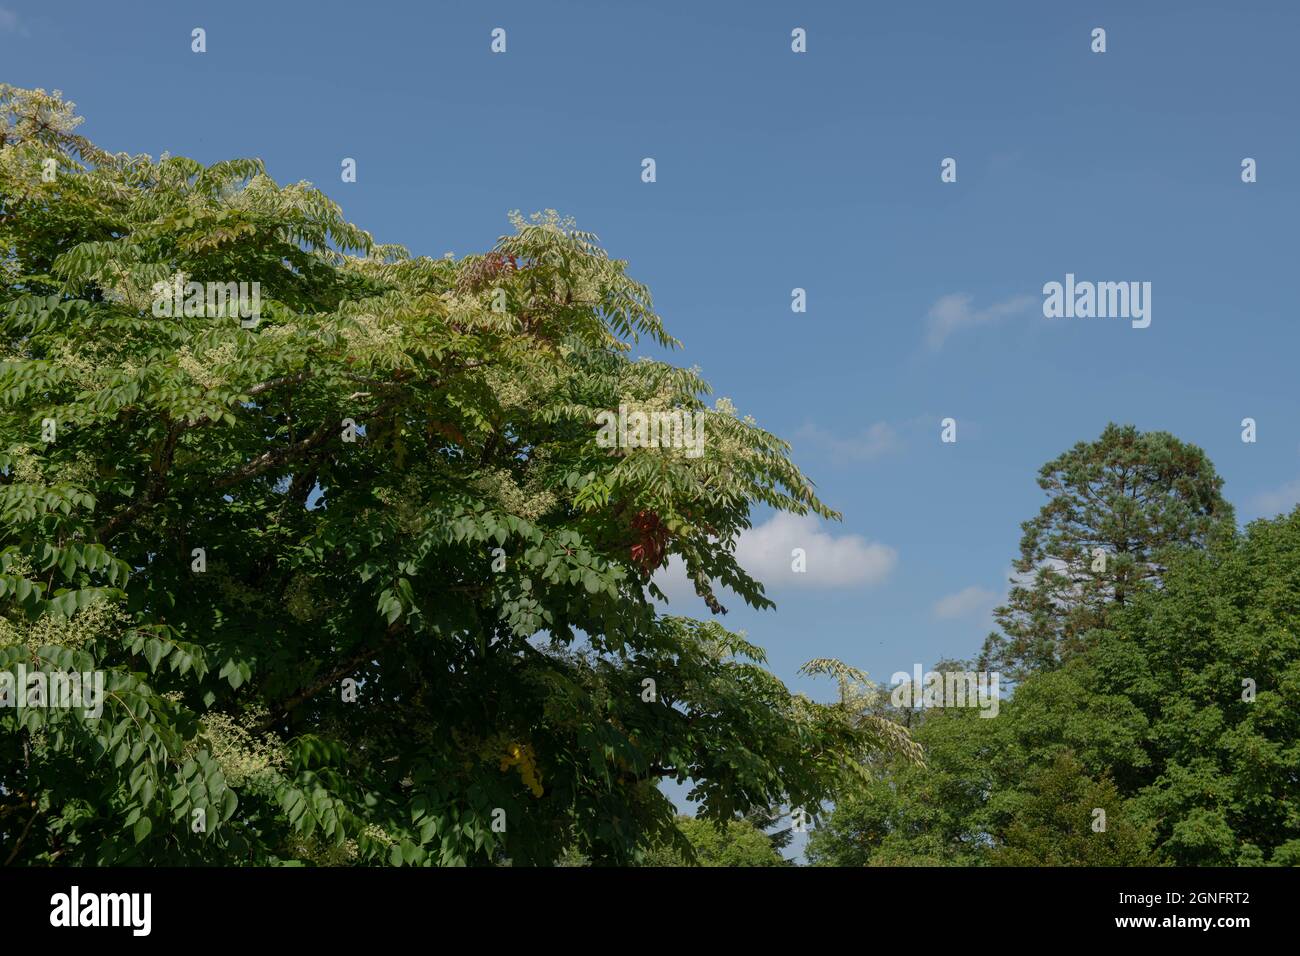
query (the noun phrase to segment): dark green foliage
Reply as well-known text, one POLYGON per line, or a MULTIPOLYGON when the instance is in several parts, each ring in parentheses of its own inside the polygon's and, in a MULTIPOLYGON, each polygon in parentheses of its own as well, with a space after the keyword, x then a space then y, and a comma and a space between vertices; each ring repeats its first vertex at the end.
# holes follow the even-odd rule
POLYGON ((1094 632, 1090 646, 1057 669, 1026 678, 993 720, 962 710, 929 712, 914 733, 925 750, 926 769, 879 764, 879 782, 863 797, 844 801, 812 840, 809 857, 823 864, 960 864, 1138 865, 1152 860, 1173 865, 1295 865, 1300 862, 1300 566, 1300 508, 1288 516, 1253 523, 1241 534, 1218 533, 1207 548, 1168 553, 1160 588, 1138 588, 1124 607, 1109 612, 1107 629, 1094 632), (1091 832, 1089 815, 1095 806, 1107 809, 1107 833, 1091 832))
POLYGON ((720 582, 757 608, 772 604, 733 557, 756 506, 835 518, 788 457, 788 445, 736 415, 695 373, 628 355, 639 337, 673 346, 644 289, 589 236, 552 214, 523 220, 486 255, 433 260, 377 244, 310 185, 278 186, 255 159, 216 164, 107 154, 76 135, 70 105, 42 92, 0 88, 0 661, 0 667, 73 666, 106 672, 109 694, 102 720, 54 709, 0 710, 0 843, 16 863, 546 864, 572 849, 597 863, 629 862, 676 828, 659 780, 693 778, 704 815, 723 820, 772 804, 818 805, 860 779, 859 761, 898 738, 845 704, 823 706, 791 693, 762 666, 762 652, 717 625, 661 615, 647 596, 653 573, 676 555, 713 607, 720 582), (704 415, 706 452, 600 446, 595 415, 621 405, 704 415), (261 313, 253 323, 212 315, 156 315, 158 291, 188 283, 260 282, 261 313))

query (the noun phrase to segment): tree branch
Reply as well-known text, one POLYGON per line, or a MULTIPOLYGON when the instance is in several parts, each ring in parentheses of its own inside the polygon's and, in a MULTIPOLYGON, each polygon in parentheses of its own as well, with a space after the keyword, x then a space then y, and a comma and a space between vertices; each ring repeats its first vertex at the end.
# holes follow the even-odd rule
POLYGON ((36 819, 42 815, 44 811, 35 808, 32 814, 8 857, 5 861, 5 866, 11 865, 17 857, 36 819))
MULTIPOLYGON (((159 463, 152 480, 143 495, 134 503, 116 514, 94 532, 95 538, 102 543, 119 532, 160 501, 165 495, 168 473, 174 460, 176 448, 184 432, 210 423, 214 420, 205 416, 191 423, 177 421, 171 425, 159 455, 159 463)), ((314 376, 313 372, 303 372, 295 374, 283 376, 256 384, 246 391, 249 397, 254 397, 281 385, 305 381, 314 376)))
POLYGON ((174 460, 175 450, 185 426, 183 423, 173 423, 170 427, 159 452, 158 463, 153 476, 143 495, 133 504, 115 515, 105 524, 95 531, 95 538, 103 543, 159 501, 165 494, 168 473, 174 460))
POLYGON ((358 667, 375 656, 389 644, 394 637, 404 629, 404 625, 395 621, 387 630, 383 639, 375 647, 367 647, 324 676, 291 697, 273 711, 270 717, 252 731, 256 734, 265 733, 288 716, 289 712, 354 671, 358 667))

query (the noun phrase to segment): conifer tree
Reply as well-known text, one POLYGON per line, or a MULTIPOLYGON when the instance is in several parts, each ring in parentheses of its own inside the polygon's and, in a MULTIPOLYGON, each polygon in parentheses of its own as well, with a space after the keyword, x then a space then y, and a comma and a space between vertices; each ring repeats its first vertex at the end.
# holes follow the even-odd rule
POLYGON ((984 645, 981 666, 1000 670, 1012 680, 1056 666, 1085 648, 1089 631, 1105 627, 1111 610, 1129 603, 1138 591, 1158 583, 1165 571, 1165 558, 1174 548, 1206 546, 1216 534, 1235 529, 1232 506, 1220 495, 1223 482, 1202 450, 1165 432, 1139 432, 1134 426, 1109 424, 1095 442, 1081 442, 1042 467, 1037 482, 1050 498, 1035 517, 1022 524, 1023 536, 1008 600, 994 612, 1001 633, 990 634, 984 645))

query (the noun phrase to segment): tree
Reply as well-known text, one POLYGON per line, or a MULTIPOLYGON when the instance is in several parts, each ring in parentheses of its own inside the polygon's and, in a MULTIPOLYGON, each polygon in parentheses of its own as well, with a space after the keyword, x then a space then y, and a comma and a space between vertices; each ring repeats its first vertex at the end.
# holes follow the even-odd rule
POLYGON ((840 804, 810 840, 809 859, 828 865, 1141 865, 1150 861, 1181 866, 1296 865, 1300 857, 1300 635, 1300 515, 1300 508, 1288 516, 1253 523, 1242 533, 1217 533, 1207 547, 1165 553, 1160 587, 1139 588, 1125 605, 1108 612, 1106 628, 1093 632, 1088 647, 1057 668, 1029 675, 990 720, 967 708, 929 711, 913 732, 925 755, 925 769, 871 760, 878 781, 840 804), (1107 831, 1090 829, 1095 808, 1106 810, 1107 831))
POLYGON ((675 554, 717 613, 719 583, 760 609, 772 603, 733 557, 755 505, 835 519, 777 439, 736 414, 696 373, 628 354, 639 339, 674 346, 644 289, 588 235, 552 213, 523 220, 487 254, 432 260, 375 241, 308 184, 277 186, 256 159, 214 163, 109 154, 76 134, 72 105, 53 95, 0 86, 0 249, 0 669, 58 669, 106 675, 102 715, 42 706, 0 710, 0 840, 14 863, 550 863, 568 852, 601 863, 630 862, 676 828, 659 780, 692 778, 703 817, 720 820, 782 802, 813 806, 858 779, 861 759, 901 739, 877 719, 793 694, 762 666, 763 653, 719 625, 658 613, 651 574, 675 554), (600 412, 620 408, 671 415, 702 417, 706 451, 598 441, 600 412))
POLYGON ((1190 551, 1178 557, 1165 575, 1162 588, 1137 600, 1091 656, 1099 692, 1125 695, 1145 715, 1150 728, 1144 742, 1150 765, 1137 775, 1136 801, 1143 815, 1156 824, 1157 844, 1165 858, 1178 865, 1300 864, 1300 649, 1300 509, 1272 520, 1260 520, 1205 552, 1190 551))
POLYGON ((982 667, 1001 670, 1010 679, 1018 681, 1034 671, 1057 666, 1086 647, 1089 632, 1106 626, 1110 611, 1131 601, 1139 591, 1158 582, 1163 575, 1165 554, 1180 547, 1204 547, 1217 532, 1235 527, 1232 507, 1220 496, 1223 482, 1202 450, 1163 432, 1140 432, 1133 426, 1108 425, 1096 442, 1082 442, 1042 467, 1037 482, 1050 498, 1036 517, 1024 523, 1020 552, 1007 602, 994 612, 1000 631, 987 637, 981 659, 982 667))
POLYGON ((663 867, 698 866, 707 867, 766 867, 787 865, 765 834, 749 820, 710 821, 683 815, 677 818, 676 825, 689 844, 688 852, 671 844, 658 845, 646 857, 644 865, 663 867))
POLYGON ((742 819, 765 836, 774 852, 781 856, 793 840, 795 830, 793 818, 786 824, 786 819, 792 816, 782 807, 755 807, 746 813, 742 819))
POLYGON ((826 866, 985 866, 995 824, 989 795, 1000 792, 1013 779, 1017 762, 1005 708, 997 719, 980 719, 973 710, 930 710, 912 732, 926 755, 924 767, 883 758, 872 763, 872 783, 858 794, 846 795, 811 834, 806 854, 811 864, 826 866))
POLYGON ((1018 792, 1009 808, 1012 820, 989 855, 994 866, 1150 866, 1159 863, 1153 851, 1151 827, 1134 825, 1128 818, 1127 810, 1113 783, 1106 777, 1094 781, 1069 749, 1058 753, 1052 763, 1034 770, 1025 790, 1018 792))

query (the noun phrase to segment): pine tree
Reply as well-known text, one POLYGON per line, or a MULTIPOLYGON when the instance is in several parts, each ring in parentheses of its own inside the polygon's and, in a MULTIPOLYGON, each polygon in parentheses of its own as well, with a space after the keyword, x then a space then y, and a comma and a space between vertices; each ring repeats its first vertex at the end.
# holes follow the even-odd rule
POLYGON ((1037 483, 1050 497, 1037 516, 1023 524, 1021 546, 1008 599, 994 614, 1001 633, 992 633, 983 645, 981 667, 1001 670, 1007 678, 1018 680, 1035 671, 1054 667, 1086 647, 1088 632, 1106 626, 1111 609, 1124 606, 1138 591, 1158 583, 1164 571, 1163 556, 1178 547, 1204 547, 1214 535, 1235 528, 1232 506, 1220 495, 1223 482, 1202 450, 1163 432, 1140 432, 1133 426, 1109 425, 1095 442, 1082 442, 1042 467, 1037 483))

